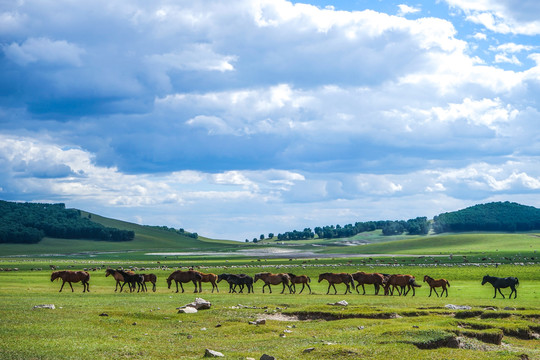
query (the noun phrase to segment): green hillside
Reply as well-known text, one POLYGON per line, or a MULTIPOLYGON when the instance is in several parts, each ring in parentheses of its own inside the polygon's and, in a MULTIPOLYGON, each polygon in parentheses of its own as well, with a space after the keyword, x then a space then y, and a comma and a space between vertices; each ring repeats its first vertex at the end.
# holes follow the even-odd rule
POLYGON ((540 235, 537 233, 461 233, 459 234, 447 234, 428 236, 416 237, 408 239, 376 243, 365 245, 334 248, 328 249, 325 253, 344 253, 353 254, 357 253, 370 254, 422 254, 426 255, 431 254, 462 254, 487 252, 512 253, 534 253, 536 250, 540 255, 540 235))
MULTIPOLYGON (((37 244, 0 244, 0 254, 4 256, 21 255, 61 254, 111 252, 118 251, 123 252, 128 251, 147 252, 145 251, 178 252, 205 251, 229 251, 245 245, 239 242, 223 240, 214 240, 202 237, 195 238, 155 227, 144 226, 91 214, 91 220, 107 227, 136 232, 133 241, 121 242, 109 242, 89 240, 58 239, 46 237, 37 244)), ((81 216, 88 217, 88 213, 81 210, 81 216)))

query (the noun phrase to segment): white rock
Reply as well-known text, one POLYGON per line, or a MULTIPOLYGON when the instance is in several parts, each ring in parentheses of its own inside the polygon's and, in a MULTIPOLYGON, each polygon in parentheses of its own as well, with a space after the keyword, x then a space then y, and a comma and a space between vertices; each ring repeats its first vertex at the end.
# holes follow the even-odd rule
POLYGON ((55 309, 55 305, 53 304, 44 304, 42 305, 36 305, 32 308, 35 309, 55 309))

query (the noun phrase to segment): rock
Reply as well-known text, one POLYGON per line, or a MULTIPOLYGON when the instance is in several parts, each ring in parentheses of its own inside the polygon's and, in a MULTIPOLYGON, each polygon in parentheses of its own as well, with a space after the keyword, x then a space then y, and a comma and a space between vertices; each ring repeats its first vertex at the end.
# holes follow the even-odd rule
POLYGON ((488 307, 484 308, 484 311, 497 311, 497 308, 491 307, 488 307))
POLYGON ((137 323, 135 322, 133 322, 132 325, 137 325, 137 323))
POLYGON ((272 356, 265 354, 263 354, 260 358, 260 360, 276 360, 276 358, 272 356))
POLYGON ((517 309, 514 307, 508 307, 508 306, 503 309, 505 310, 510 311, 514 311, 517 309))
POLYGON ((285 329, 283 332, 286 333, 292 333, 292 330, 285 329))
POLYGON ((312 348, 308 348, 304 350, 303 349, 303 353, 309 353, 315 350, 315 347, 310 347, 312 348))
POLYGON ((185 313, 189 314, 193 313, 197 313, 199 311, 196 308, 192 307, 185 307, 187 308, 182 308, 178 310, 178 313, 185 313))
MULTIPOLYGON (((190 308, 197 310, 211 309, 211 303, 201 298, 196 298, 194 302, 185 305, 177 308, 178 309, 180 310, 190 308)), ((183 311, 186 313, 193 313, 195 312, 187 311, 183 311)))
POLYGON ((329 303, 326 305, 339 306, 348 306, 348 302, 346 300, 342 300, 340 301, 339 301, 335 303, 329 303))
POLYGON ((204 357, 224 357, 224 355, 220 352, 208 349, 206 349, 205 352, 204 357))
POLYGON ((53 304, 44 304, 42 305, 37 305, 33 306, 33 309, 55 309, 55 305, 53 304))
POLYGON ((187 339, 192 339, 193 337, 193 335, 187 335, 187 339))
POLYGON ((357 326, 358 330, 363 330, 364 328, 364 326, 358 326, 358 328, 357 326))
POLYGON ((215 327, 217 328, 222 326, 219 322, 215 327))
POLYGON ((266 324, 266 319, 257 319, 259 320, 251 321, 250 320, 249 324, 256 325, 262 325, 266 324))
POLYGON ((460 306, 451 304, 447 304, 446 306, 445 304, 445 308, 452 310, 470 310, 473 308, 470 306, 466 306, 468 305, 462 306, 460 306))

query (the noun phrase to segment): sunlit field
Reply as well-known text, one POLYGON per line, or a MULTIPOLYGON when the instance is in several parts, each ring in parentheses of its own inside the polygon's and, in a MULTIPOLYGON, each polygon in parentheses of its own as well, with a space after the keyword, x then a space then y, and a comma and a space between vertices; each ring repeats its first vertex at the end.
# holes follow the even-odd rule
MULTIPOLYGON (((184 259, 157 261, 133 260, 75 260, 65 259, 11 259, 0 262, 0 267, 20 270, 0 272, 0 359, 127 359, 190 359, 203 357, 206 348, 218 351, 230 359, 260 358, 264 353, 280 359, 362 358, 389 359, 396 357, 422 359, 515 359, 525 354, 529 359, 540 358, 540 300, 539 265, 473 265, 443 264, 401 265, 363 264, 357 259, 295 260, 196 260, 184 259), (260 281, 255 284, 255 294, 229 294, 227 283, 220 282, 220 293, 211 293, 211 285, 203 283, 203 293, 193 294, 193 284, 184 284, 185 293, 175 293, 174 285, 167 290, 166 278, 178 266, 202 265, 201 271, 219 273, 289 272, 310 275, 312 294, 306 288, 302 294, 280 294, 282 285, 272 286, 272 294, 262 294, 260 281), (337 285, 338 295, 326 295, 328 283, 317 283, 318 274, 325 272, 353 272, 358 271, 413 274, 422 287, 416 289, 416 296, 375 296, 373 285, 366 285, 366 294, 344 294, 345 285, 337 285), (144 293, 114 292, 115 280, 104 275, 106 266, 135 266, 158 276, 157 291, 144 293), (88 269, 91 275, 90 293, 82 293, 82 284, 74 284, 73 294, 68 285, 59 293, 61 282, 50 282, 50 264, 63 269, 88 269), (517 276, 520 282, 517 299, 492 298, 495 291, 491 285, 480 286, 482 277, 487 274, 494 276, 517 276), (424 274, 437 278, 444 277, 450 281, 449 297, 428 297, 429 287, 422 280, 424 274), (179 314, 177 308, 194 301, 197 296, 212 302, 212 308, 193 314, 179 314), (454 310, 446 308, 449 304, 470 306, 471 310, 454 310), (55 309, 32 309, 41 304, 54 304, 55 309), (248 322, 266 318, 266 324, 254 325, 248 322), (342 300, 347 301, 347 306, 328 305, 342 300)), ((502 292, 509 295, 509 288, 502 292)))

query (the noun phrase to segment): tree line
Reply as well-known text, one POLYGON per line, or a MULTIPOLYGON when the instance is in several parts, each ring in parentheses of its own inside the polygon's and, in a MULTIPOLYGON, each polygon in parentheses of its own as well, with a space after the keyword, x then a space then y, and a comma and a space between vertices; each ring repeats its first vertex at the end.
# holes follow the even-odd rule
MULTIPOLYGON (((419 217, 407 220, 387 220, 359 222, 342 226, 338 225, 320 226, 313 228, 306 228, 302 231, 296 230, 278 234, 277 239, 281 241, 296 240, 307 240, 317 237, 322 239, 343 238, 352 237, 360 233, 381 230, 383 235, 387 236, 404 234, 413 235, 427 235, 431 230, 435 233, 481 231, 500 231, 507 232, 540 230, 540 209, 506 201, 508 202, 495 202, 477 205, 453 212, 443 213, 430 220, 426 217, 419 217)), ((268 238, 273 238, 274 234, 270 233, 268 238)), ((260 235, 260 240, 264 239, 264 235, 260 235)), ((258 242, 255 237, 252 242, 258 242)))
POLYGON ((50 237, 68 239, 87 239, 103 241, 129 241, 134 239, 135 235, 134 231, 112 228, 93 222, 88 217, 82 217, 80 210, 72 209, 66 209, 63 203, 52 204, 38 203, 17 203, 0 200, 0 243, 38 243, 45 237, 50 237))

